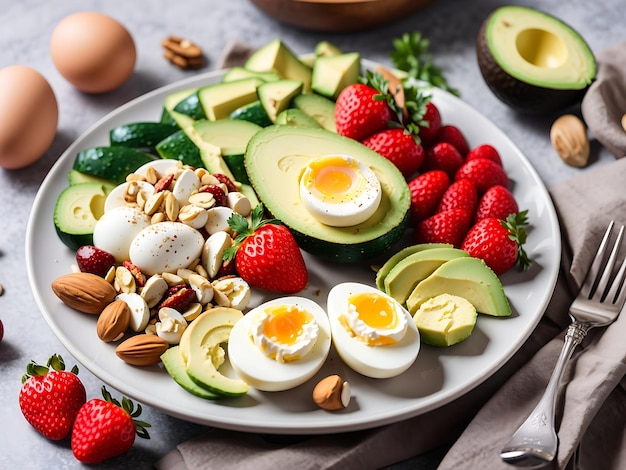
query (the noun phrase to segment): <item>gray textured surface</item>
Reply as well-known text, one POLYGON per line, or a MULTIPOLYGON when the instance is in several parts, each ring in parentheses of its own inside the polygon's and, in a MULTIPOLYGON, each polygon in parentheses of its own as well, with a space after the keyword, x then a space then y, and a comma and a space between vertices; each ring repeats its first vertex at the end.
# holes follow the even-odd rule
MULTIPOLYGON (((555 154, 549 142, 549 127, 554 117, 530 118, 516 115, 491 94, 481 78, 475 58, 474 39, 481 22, 491 10, 502 4, 517 3, 538 7, 559 17, 580 31, 595 53, 623 39, 626 3, 621 0, 550 2, 545 1, 505 2, 490 0, 441 0, 424 11, 377 30, 346 35, 333 35, 304 32, 275 22, 258 11, 247 1, 190 0, 185 2, 104 0, 94 1, 0 0, 0 68, 15 64, 29 65, 40 71, 50 81, 59 102, 60 119, 56 138, 50 150, 40 161, 28 168, 14 171, 0 170, 0 211, 3 225, 0 236, 0 281, 6 290, 0 301, 0 317, 6 328, 0 350, 0 468, 80 468, 66 441, 55 443, 44 440, 24 421, 17 404, 20 379, 28 360, 43 361, 54 352, 62 353, 69 364, 75 361, 57 340, 40 315, 29 286, 25 264, 24 241, 28 213, 39 186, 49 169, 70 143, 109 111, 143 93, 192 74, 173 67, 161 57, 160 40, 170 34, 185 35, 202 46, 209 60, 206 70, 214 69, 224 48, 230 40, 242 40, 254 45, 261 45, 276 37, 281 37, 298 52, 309 52, 320 39, 328 39, 343 49, 360 51, 364 57, 386 63, 393 39, 408 31, 419 30, 429 39, 436 63, 443 68, 451 84, 460 90, 463 99, 498 124, 527 156, 548 185, 583 171, 566 166, 555 154), (50 35, 55 25, 68 14, 83 10, 101 11, 120 20, 134 36, 138 50, 138 62, 133 77, 117 91, 97 96, 86 95, 77 91, 58 74, 51 61, 48 48, 50 35)), ((137 443, 127 455, 100 468, 146 468, 180 442, 203 432, 203 427, 173 418, 147 408, 143 417, 153 425, 152 440, 137 443)), ((400 464, 394 468, 435 468, 443 450, 400 464)), ((98 396, 101 383, 86 370, 81 371, 89 396, 98 396)), ((612 159, 608 152, 592 141, 593 165, 604 164, 612 159)))

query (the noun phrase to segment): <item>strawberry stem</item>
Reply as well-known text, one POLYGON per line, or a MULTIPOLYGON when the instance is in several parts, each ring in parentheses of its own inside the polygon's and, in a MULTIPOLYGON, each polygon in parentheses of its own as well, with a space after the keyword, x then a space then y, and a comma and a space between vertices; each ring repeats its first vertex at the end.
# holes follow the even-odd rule
MULTIPOLYGON (((57 371, 65 371, 65 363, 61 355, 55 354, 48 359, 45 366, 39 364, 32 360, 26 365, 26 374, 22 375, 21 382, 24 383, 31 377, 36 376, 45 376, 51 369, 57 371)), ((70 371, 76 375, 80 372, 75 364, 70 371)))
POLYGON ((225 250, 223 259, 226 261, 234 259, 238 249, 245 239, 254 234, 257 229, 266 224, 280 224, 279 220, 272 218, 264 219, 264 208, 262 204, 258 204, 254 208, 251 214, 250 224, 245 217, 244 217, 237 213, 233 213, 228 220, 229 226, 235 235, 234 244, 226 250, 225 250))
POLYGON ((104 385, 102 387, 102 395, 105 401, 109 402, 123 409, 132 418, 135 425, 136 434, 140 437, 146 439, 150 439, 150 436, 146 428, 152 427, 149 423, 135 419, 140 416, 143 410, 141 405, 139 403, 135 406, 132 400, 126 397, 122 397, 122 401, 121 403, 111 395, 104 385))
POLYGON ((525 210, 518 213, 512 213, 504 220, 499 221, 509 232, 509 239, 516 242, 518 251, 517 263, 523 271, 527 270, 533 262, 528 256, 523 247, 526 241, 527 233, 525 228, 528 224, 528 210, 525 210))

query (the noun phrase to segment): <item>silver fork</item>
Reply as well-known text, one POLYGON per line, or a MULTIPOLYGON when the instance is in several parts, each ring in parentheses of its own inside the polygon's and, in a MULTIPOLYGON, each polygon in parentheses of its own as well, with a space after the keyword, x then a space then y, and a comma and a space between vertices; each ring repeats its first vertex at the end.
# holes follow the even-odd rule
POLYGON ((500 456, 504 462, 520 467, 536 468, 546 465, 555 458, 558 442, 554 421, 556 400, 560 382, 565 368, 574 350, 582 341, 591 328, 609 325, 616 319, 626 300, 626 286, 623 286, 626 269, 626 258, 622 263, 616 275, 612 276, 624 232, 624 225, 620 228, 607 260, 606 255, 614 225, 612 220, 606 231, 579 293, 572 304, 569 313, 572 322, 567 331, 564 345, 542 398, 526 420, 515 433, 501 451, 500 456))

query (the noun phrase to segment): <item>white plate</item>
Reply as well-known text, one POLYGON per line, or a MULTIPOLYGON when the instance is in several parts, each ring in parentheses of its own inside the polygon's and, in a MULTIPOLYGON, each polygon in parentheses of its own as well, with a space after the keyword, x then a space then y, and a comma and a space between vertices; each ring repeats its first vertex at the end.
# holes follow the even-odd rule
MULTIPOLYGON (((514 144, 489 120, 454 96, 434 89, 434 101, 441 111, 444 123, 455 124, 465 133, 471 147, 485 142, 494 145, 500 152, 520 207, 528 209, 531 223, 527 249, 535 264, 528 273, 508 272, 502 279, 513 310, 511 318, 479 317, 475 331, 469 339, 451 348, 439 349, 423 346, 414 365, 402 375, 392 379, 377 380, 365 378, 351 371, 332 353, 321 372, 306 384, 286 392, 260 392, 253 390, 245 397, 214 402, 197 398, 184 391, 159 366, 140 368, 127 365, 114 355, 114 345, 101 342, 96 336, 95 317, 79 313, 62 304, 50 288, 53 279, 69 272, 75 256, 57 238, 52 220, 53 209, 57 196, 67 185, 67 176, 78 150, 92 146, 107 145, 109 129, 125 123, 159 120, 165 96, 175 91, 193 88, 220 81, 220 72, 201 75, 155 90, 115 110, 97 123, 69 147, 47 175, 35 199, 28 223, 26 242, 27 267, 36 300, 49 326, 73 356, 102 381, 139 402, 185 420, 228 429, 283 434, 312 434, 357 430, 394 422, 420 414, 441 406, 464 394, 488 378, 512 356, 533 331, 543 313, 554 287, 558 273, 560 253, 560 233, 554 208, 545 187, 531 165, 514 144), (339 373, 351 383, 354 396, 349 407, 341 412, 330 413, 317 408, 312 402, 311 393, 317 380, 331 373, 339 373)), ((332 266, 305 255, 310 273, 310 286, 302 294, 316 300, 324 307, 327 293, 333 285, 348 280, 374 284, 374 273, 365 266, 332 266)), ((265 300, 256 295, 254 302, 265 300)))

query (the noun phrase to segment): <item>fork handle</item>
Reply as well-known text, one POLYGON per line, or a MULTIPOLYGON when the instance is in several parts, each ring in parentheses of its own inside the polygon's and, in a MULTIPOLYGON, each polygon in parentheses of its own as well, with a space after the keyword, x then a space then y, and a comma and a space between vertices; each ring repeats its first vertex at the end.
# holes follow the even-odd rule
POLYGON ((512 437, 503 450, 504 453, 514 451, 523 448, 535 454, 539 458, 546 462, 553 460, 556 454, 557 446, 557 437, 555 429, 555 406, 560 383, 566 366, 574 350, 583 340, 590 328, 590 324, 573 321, 568 328, 565 338, 565 342, 545 390, 540 400, 528 417, 512 437))

